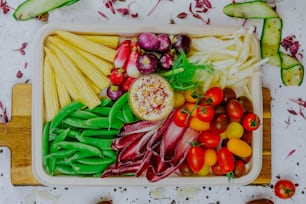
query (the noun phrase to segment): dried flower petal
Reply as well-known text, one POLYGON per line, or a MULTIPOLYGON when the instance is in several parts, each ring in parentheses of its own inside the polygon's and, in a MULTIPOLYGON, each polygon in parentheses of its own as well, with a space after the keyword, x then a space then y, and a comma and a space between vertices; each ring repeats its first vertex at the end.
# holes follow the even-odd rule
POLYGON ((109 19, 103 12, 99 11, 98 10, 99 15, 108 20, 109 19))
POLYGON ((3 14, 6 14, 13 8, 8 5, 8 4, 5 0, 1 0, 0 3, 0 9, 2 9, 3 14))
POLYGON ((17 79, 18 78, 22 78, 23 74, 21 70, 18 70, 16 74, 17 79))
POLYGON ((286 159, 291 156, 296 152, 296 149, 294 149, 290 151, 287 156, 286 159))
POLYGON ((298 115, 298 111, 297 113, 296 111, 292 109, 288 109, 287 111, 291 114, 294 115, 298 115))
POLYGON ((186 12, 182 12, 178 14, 177 17, 177 18, 182 19, 186 18, 188 14, 186 12))

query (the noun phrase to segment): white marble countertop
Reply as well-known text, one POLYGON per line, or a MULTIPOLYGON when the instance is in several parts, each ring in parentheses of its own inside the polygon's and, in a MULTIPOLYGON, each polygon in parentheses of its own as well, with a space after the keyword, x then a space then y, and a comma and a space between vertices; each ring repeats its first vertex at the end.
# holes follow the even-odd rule
MULTIPOLYGON (((230 185, 220 186, 171 186, 163 187, 159 186, 141 187, 124 186, 102 187, 33 187, 29 186, 19 187, 12 186, 10 179, 10 150, 5 147, 0 147, 0 203, 15 203, 26 204, 41 203, 45 204, 94 203, 104 198, 112 199, 114 204, 125 203, 139 204, 148 203, 194 203, 225 204, 232 203, 243 204, 255 198, 269 198, 279 204, 286 203, 304 203, 306 196, 304 192, 306 187, 306 139, 305 135, 306 129, 306 121, 300 114, 294 115, 287 111, 291 109, 299 111, 299 107, 289 99, 300 99, 306 100, 305 82, 299 87, 284 87, 281 82, 280 73, 277 68, 266 65, 263 68, 263 84, 270 89, 272 97, 271 107, 272 115, 272 177, 271 186, 234 186, 230 185), (279 177, 289 179, 296 183, 296 194, 292 199, 282 200, 275 197, 273 190, 273 185, 279 177)), ((133 24, 141 25, 150 24, 169 24, 172 18, 176 24, 206 26, 203 22, 189 15, 184 19, 178 19, 177 14, 181 12, 189 12, 189 3, 195 4, 196 0, 163 0, 151 15, 146 15, 158 0, 117 1, 112 5, 116 8, 126 7, 130 3, 131 12, 138 12, 138 17, 123 16, 118 13, 114 14, 104 6, 104 0, 79 0, 81 1, 69 7, 64 7, 49 13, 49 23, 90 24, 108 25, 133 24), (108 19, 101 16, 98 11, 102 12, 107 15, 108 19)), ((31 83, 33 68, 31 64, 31 52, 33 41, 33 35, 46 23, 35 20, 20 22, 15 21, 12 17, 13 10, 22 0, 6 0, 11 9, 6 15, 0 10, 0 72, 0 101, 6 109, 9 117, 11 110, 11 90, 13 85, 17 83, 31 83), (15 50, 21 47, 23 43, 27 43, 25 50, 25 55, 15 50), (17 77, 18 72, 23 74, 17 77)), ((306 37, 306 13, 306 3, 302 0, 277 0, 277 10, 284 21, 283 37, 295 35, 300 44, 299 52, 305 55, 306 37)), ((205 20, 210 19, 211 25, 241 25, 242 21, 226 17, 222 12, 223 5, 233 1, 227 0, 211 0, 213 7, 206 13, 202 15, 205 20)), ((251 20, 246 23, 250 25, 260 26, 262 22, 258 20, 251 20)), ((305 57, 301 63, 306 64, 305 57)))

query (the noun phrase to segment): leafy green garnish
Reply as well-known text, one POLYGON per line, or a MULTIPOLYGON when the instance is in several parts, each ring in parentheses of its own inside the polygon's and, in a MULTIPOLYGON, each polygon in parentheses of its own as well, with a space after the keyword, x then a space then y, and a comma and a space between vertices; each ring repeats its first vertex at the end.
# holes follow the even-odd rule
POLYGON ((201 78, 196 75, 203 73, 204 71, 207 75, 211 74, 215 71, 212 65, 199 64, 195 63, 189 61, 186 55, 182 50, 179 55, 176 58, 172 66, 171 70, 166 72, 160 73, 169 82, 173 89, 178 90, 185 90, 192 89, 201 85, 201 78))

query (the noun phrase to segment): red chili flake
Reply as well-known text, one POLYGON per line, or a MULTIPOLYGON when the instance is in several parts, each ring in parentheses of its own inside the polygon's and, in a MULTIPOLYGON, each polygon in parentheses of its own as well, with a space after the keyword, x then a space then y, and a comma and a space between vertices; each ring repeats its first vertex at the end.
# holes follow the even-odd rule
POLYGON ((28 62, 25 62, 24 65, 24 69, 27 69, 28 67, 28 62))
POLYGON ((306 119, 306 115, 304 114, 304 110, 306 107, 306 100, 304 100, 300 98, 296 99, 291 99, 289 100, 295 103, 299 106, 299 111, 294 110, 292 109, 288 109, 288 112, 293 115, 297 115, 301 116, 305 121, 306 119))
POLYGON ((0 3, 0 7, 2 10, 3 14, 7 14, 10 10, 11 9, 13 8, 11 7, 10 7, 6 1, 7 0, 1 0, 0 3))
POLYGON ((296 149, 294 149, 290 151, 287 155, 285 159, 286 159, 293 155, 296 151, 296 149))
POLYGON ((98 11, 99 15, 108 20, 109 18, 108 19, 107 15, 100 11, 98 11))
POLYGON ((23 43, 22 43, 21 47, 17 49, 14 50, 16 51, 20 51, 18 52, 22 55, 25 55, 25 53, 26 55, 25 50, 27 46, 29 44, 25 42, 23 43))
POLYGON ((6 108, 0 100, 0 109, 2 113, 0 115, 0 123, 7 123, 8 122, 8 118, 6 108))
POLYGON ((18 78, 22 78, 23 74, 21 70, 18 70, 16 74, 17 79, 18 78))
POLYGON ((47 12, 45 13, 44 13, 36 17, 37 20, 44 22, 48 22, 49 17, 49 13, 47 12))
POLYGON ((114 2, 115 4, 116 0, 107 0, 104 4, 106 8, 110 9, 113 14, 116 14, 115 7, 114 9, 113 4, 114 2))
POLYGON ((210 23, 210 19, 209 17, 206 21, 199 13, 193 11, 192 3, 190 3, 189 6, 189 12, 191 13, 193 17, 200 20, 206 24, 209 25, 210 23))
POLYGON ((188 14, 186 12, 182 12, 178 14, 177 17, 177 18, 182 19, 186 18, 188 14))
POLYGON ((298 111, 297 113, 296 111, 292 109, 288 109, 287 111, 291 114, 294 115, 298 115, 298 111))

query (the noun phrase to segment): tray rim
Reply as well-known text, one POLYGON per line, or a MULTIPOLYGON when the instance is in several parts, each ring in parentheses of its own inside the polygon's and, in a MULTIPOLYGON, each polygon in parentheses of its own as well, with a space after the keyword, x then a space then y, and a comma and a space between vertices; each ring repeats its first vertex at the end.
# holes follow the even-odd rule
MULTIPOLYGON (((57 29, 61 29, 73 32, 88 33, 95 33, 129 35, 146 31, 156 32, 177 33, 184 33, 201 36, 214 35, 222 35, 231 34, 243 27, 237 26, 193 26, 171 25, 164 26, 148 25, 139 26, 137 25, 111 25, 97 24, 87 25, 77 24, 73 25, 69 24, 46 24, 38 31, 34 37, 34 47, 32 55, 34 69, 32 87, 32 92, 37 94, 32 94, 32 106, 36 108, 32 108, 32 168, 34 176, 43 184, 47 186, 100 186, 129 185, 206 185, 245 185, 249 184, 257 178, 260 173, 262 165, 262 143, 263 129, 262 125, 253 134, 253 154, 251 162, 252 167, 257 167, 251 169, 246 175, 239 178, 236 178, 229 182, 227 176, 193 177, 182 177, 170 176, 157 182, 152 183, 147 181, 145 177, 129 177, 125 176, 102 178, 75 177, 65 176, 50 176, 42 169, 42 157, 40 145, 41 147, 42 113, 42 97, 37 96, 42 96, 42 69, 38 68, 43 66, 43 62, 42 58, 43 54, 43 44, 46 37, 51 34, 57 29), (37 56, 41 56, 38 60, 37 56)), ((260 117, 263 122, 262 85, 262 80, 260 75, 255 75, 252 80, 250 86, 256 88, 256 94, 252 92, 253 101, 259 102, 259 105, 254 107, 256 112, 260 117)), ((256 44, 255 46, 260 46, 256 44)))

